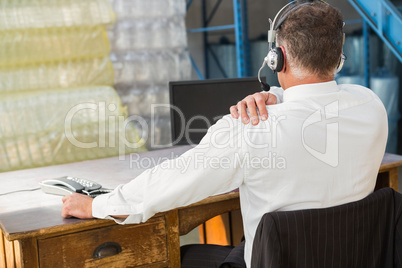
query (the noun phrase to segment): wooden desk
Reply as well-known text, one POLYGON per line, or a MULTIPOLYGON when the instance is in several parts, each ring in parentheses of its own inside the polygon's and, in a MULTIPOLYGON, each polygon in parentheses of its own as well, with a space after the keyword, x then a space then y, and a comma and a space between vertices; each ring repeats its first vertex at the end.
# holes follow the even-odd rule
POLYGON ((62 219, 61 214, 61 196, 44 194, 41 190, 17 192, 23 190, 37 188, 39 182, 45 179, 68 175, 95 180, 107 188, 114 188, 118 185, 129 181, 137 176, 149 166, 177 156, 188 150, 191 146, 184 146, 141 154, 141 159, 147 159, 141 163, 137 154, 122 160, 115 158, 101 159, 41 168, 1 173, 0 178, 2 185, 0 189, 0 267, 137 267, 180 267, 179 235, 186 234, 195 227, 212 217, 240 207, 238 193, 234 192, 219 196, 212 197, 187 207, 157 214, 145 223, 136 225, 118 225, 109 220, 94 220, 62 219), (109 254, 122 251, 114 256, 102 258, 102 254, 109 254))
POLYGON ((185 234, 212 217, 226 212, 240 208, 239 194, 235 192, 219 196, 212 197, 187 207, 157 214, 144 224, 118 225, 108 220, 94 220, 62 219, 60 215, 61 206, 55 206, 8 213, 0 215, 1 225, 4 233, 0 238, 0 267, 138 267, 180 267, 180 250, 179 235, 185 234), (116 252, 118 254, 107 257, 96 257, 96 252, 103 244, 104 248, 99 254, 108 254, 116 252), (120 248, 121 252, 117 249, 112 246, 120 248))
MULTIPOLYGON (((190 206, 155 215, 152 219, 143 224, 122 226, 108 220, 92 220, 64 219, 60 216, 62 203, 60 196, 48 195, 39 190, 34 191, 20 192, 4 195, 10 192, 36 188, 39 182, 45 179, 69 175, 91 179, 100 183, 107 188, 113 188, 134 178, 149 166, 141 167, 138 163, 138 155, 136 155, 137 162, 128 156, 123 161, 116 158, 101 159, 41 168, 1 173, 0 178, 2 185, 0 191, 0 267, 133 267, 137 266, 146 267, 180 267, 179 236, 187 233, 195 227, 214 216, 240 208, 238 193, 234 192, 223 195, 211 197, 190 206), (103 258, 101 257, 115 252, 119 254, 103 258)), ((184 146, 152 152, 143 153, 140 157, 157 163, 168 158, 172 158, 181 154, 191 147, 184 146)), ((389 173, 389 177, 385 176, 380 180, 387 180, 389 185, 397 188, 397 178, 393 175, 398 166, 402 164, 402 157, 386 157, 381 173, 389 173)))

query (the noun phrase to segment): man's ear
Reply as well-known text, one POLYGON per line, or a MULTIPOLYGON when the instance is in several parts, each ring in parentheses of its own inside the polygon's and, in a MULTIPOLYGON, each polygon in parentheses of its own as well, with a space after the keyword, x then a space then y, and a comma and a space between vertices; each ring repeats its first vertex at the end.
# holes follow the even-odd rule
POLYGON ((287 62, 286 50, 285 49, 283 46, 278 47, 282 50, 283 56, 283 65, 282 72, 286 72, 287 62))

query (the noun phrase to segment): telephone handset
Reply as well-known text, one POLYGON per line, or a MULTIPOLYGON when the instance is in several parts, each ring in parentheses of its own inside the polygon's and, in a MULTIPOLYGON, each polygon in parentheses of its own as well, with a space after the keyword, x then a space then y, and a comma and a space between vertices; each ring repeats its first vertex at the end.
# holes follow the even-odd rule
POLYGON ((40 183, 41 189, 46 193, 58 195, 67 195, 71 194, 75 192, 78 193, 85 194, 91 197, 94 197, 100 194, 107 193, 111 192, 111 190, 102 188, 102 186, 95 182, 89 180, 68 176, 58 178, 45 180, 40 183))

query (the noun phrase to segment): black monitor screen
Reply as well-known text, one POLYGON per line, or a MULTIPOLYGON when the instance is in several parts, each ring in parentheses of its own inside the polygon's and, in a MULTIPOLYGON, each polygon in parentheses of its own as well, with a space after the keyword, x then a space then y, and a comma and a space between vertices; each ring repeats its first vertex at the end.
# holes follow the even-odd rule
POLYGON ((260 84, 257 78, 240 78, 212 80, 205 80, 169 82, 170 104, 172 105, 170 109, 172 133, 172 145, 194 144, 198 144, 206 133, 208 129, 212 125, 223 116, 230 113, 229 108, 248 95, 261 91, 260 84))

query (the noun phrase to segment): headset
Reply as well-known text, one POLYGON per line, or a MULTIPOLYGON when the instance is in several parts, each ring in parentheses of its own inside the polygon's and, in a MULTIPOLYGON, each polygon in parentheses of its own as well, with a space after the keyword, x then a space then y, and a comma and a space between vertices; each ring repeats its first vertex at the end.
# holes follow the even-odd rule
MULTIPOLYGON (((280 9, 276 15, 273 21, 269 18, 270 28, 268 32, 268 37, 269 51, 263 62, 261 67, 258 72, 258 79, 261 84, 261 88, 265 91, 269 91, 270 87, 267 83, 261 81, 260 76, 261 71, 266 65, 274 72, 282 72, 285 60, 285 56, 283 52, 281 47, 273 47, 273 43, 275 43, 277 29, 281 26, 289 15, 294 12, 298 9, 305 5, 309 5, 314 2, 314 0, 308 1, 297 5, 297 0, 290 2, 280 9), (295 6, 289 9, 282 17, 276 25, 276 22, 277 19, 284 9, 293 4, 295 4, 295 6)), ((342 53, 337 68, 336 72, 339 72, 342 68, 347 57, 342 53)), ((343 34, 343 45, 345 41, 345 34, 343 34)), ((328 4, 328 3, 322 0, 318 0, 321 2, 328 4)))

